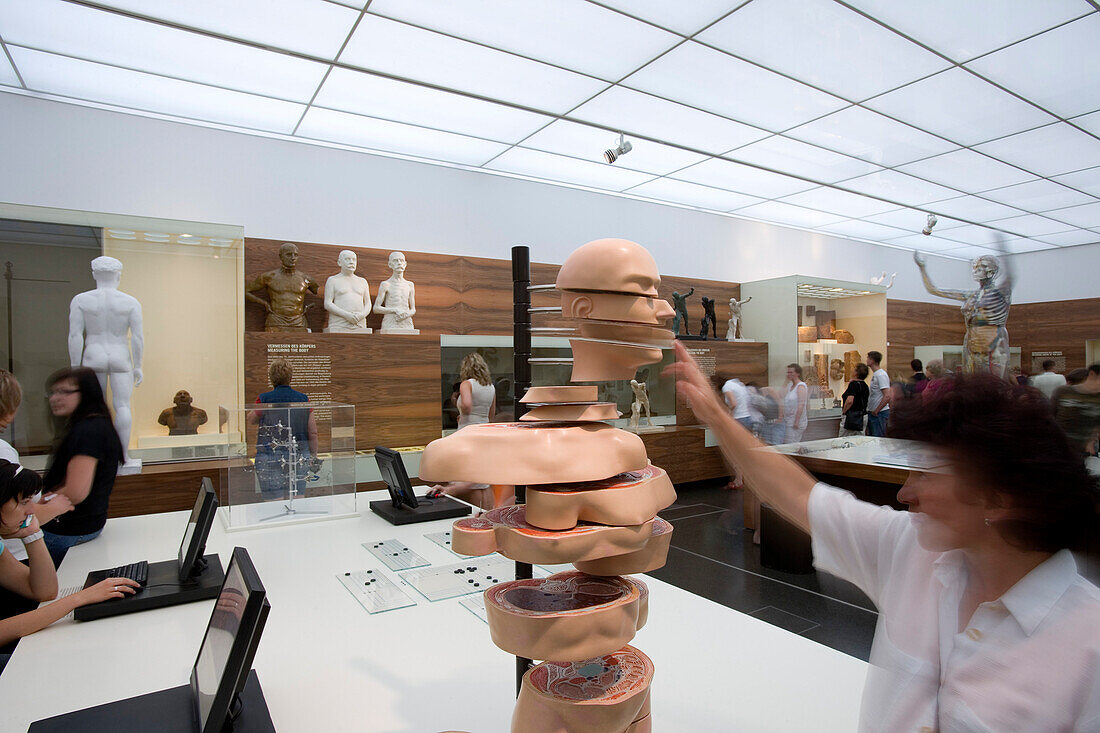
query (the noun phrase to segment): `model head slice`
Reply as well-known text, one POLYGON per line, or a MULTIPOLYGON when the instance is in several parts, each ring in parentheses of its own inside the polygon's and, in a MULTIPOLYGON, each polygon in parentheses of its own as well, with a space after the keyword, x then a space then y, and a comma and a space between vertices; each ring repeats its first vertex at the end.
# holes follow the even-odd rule
POLYGON ((982 283, 994 280, 999 272, 999 264, 997 258, 991 255, 983 255, 971 261, 973 279, 977 282, 982 283))
POLYGON ((389 256, 388 261, 388 265, 395 275, 401 276, 406 268, 406 264, 407 264, 405 256, 402 252, 392 252, 389 256))
POLYGON ((357 257, 356 253, 350 250, 343 250, 339 253, 337 262, 342 271, 344 271, 349 274, 354 273, 357 266, 357 257))
POLYGON ((282 266, 288 269, 295 269, 299 256, 299 252, 297 246, 292 243, 284 243, 279 250, 279 256, 282 266))
POLYGON ((570 254, 561 267, 556 281, 557 289, 563 290, 624 293, 654 298, 659 297, 657 288, 661 280, 655 260, 645 248, 631 241, 623 239, 599 239, 583 245, 570 254))
POLYGON ((91 267, 93 278, 96 282, 111 283, 116 283, 120 280, 123 267, 122 263, 118 259, 108 256, 101 256, 91 260, 91 267))

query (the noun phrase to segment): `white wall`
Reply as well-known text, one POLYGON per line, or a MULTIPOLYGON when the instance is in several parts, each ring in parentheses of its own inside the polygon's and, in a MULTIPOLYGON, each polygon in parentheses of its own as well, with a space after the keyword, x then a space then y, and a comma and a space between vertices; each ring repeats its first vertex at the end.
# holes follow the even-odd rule
MULTIPOLYGON (((507 258, 511 245, 528 244, 536 261, 561 262, 574 247, 606 235, 633 239, 650 249, 665 274, 742 282, 797 273, 862 282, 884 270, 900 273, 889 297, 936 302, 922 287, 909 252, 819 234, 482 173, 224 131, 9 94, 0 94, 0 202, 243 225, 246 236, 507 258)), ((946 287, 962 287, 970 280, 965 262, 932 257, 933 275, 946 287)), ((1044 281, 1026 287, 1014 301, 1061 299, 1067 285, 1044 281)), ((1073 292, 1095 290, 1094 278, 1072 267, 1057 274, 1074 279, 1073 292)), ((1043 269, 1043 255, 1028 255, 1043 269)), ((415 280, 414 261, 408 274, 415 280)))

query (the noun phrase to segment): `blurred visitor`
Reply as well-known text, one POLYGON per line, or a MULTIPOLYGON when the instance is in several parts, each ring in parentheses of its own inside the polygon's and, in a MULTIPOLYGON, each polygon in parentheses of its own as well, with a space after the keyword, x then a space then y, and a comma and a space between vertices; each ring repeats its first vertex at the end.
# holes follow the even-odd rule
POLYGON ((867 355, 867 366, 871 372, 869 389, 868 406, 868 435, 880 437, 885 436, 887 423, 889 418, 891 394, 891 384, 887 372, 881 368, 882 354, 877 351, 869 351, 867 355))
POLYGON ((761 444, 730 418, 683 345, 677 342, 677 362, 669 367, 698 418, 711 427, 727 460, 739 464, 758 496, 811 535, 816 567, 854 583, 874 602, 879 612, 858 727, 865 731, 1095 731, 1100 720, 1100 686, 1098 682, 1100 591, 1079 575, 1070 549, 1082 542, 1095 518, 1100 490, 1062 434, 1041 394, 988 375, 962 375, 920 399, 900 402, 891 424, 891 436, 924 442, 938 465, 926 472, 912 471, 897 496, 909 512, 867 503, 816 480, 787 455, 757 449, 761 444))
POLYGON ((721 387, 721 392, 724 400, 731 412, 732 417, 747 429, 752 430, 751 396, 747 388, 741 380, 734 377, 725 381, 721 387))
POLYGON ((858 363, 854 369, 854 377, 849 383, 845 391, 842 395, 842 412, 838 437, 860 435, 865 432, 869 390, 866 380, 869 375, 869 367, 863 363, 858 363))
POLYGON ((786 429, 783 443, 795 443, 800 442, 808 423, 808 412, 807 408, 808 394, 808 387, 802 380, 802 367, 796 363, 792 363, 787 366, 786 373, 787 381, 783 401, 783 418, 786 429))
POLYGON ((928 379, 923 370, 923 364, 921 359, 914 359, 909 363, 914 373, 907 384, 908 388, 907 396, 911 396, 919 394, 926 388, 928 379))
POLYGON ((1042 364, 1043 372, 1031 378, 1030 384, 1044 394, 1048 399, 1052 399, 1055 391, 1059 388, 1066 385, 1066 379, 1064 375, 1058 374, 1055 370, 1056 362, 1051 359, 1047 359, 1042 364))
POLYGON ((261 494, 265 500, 279 500, 305 494, 310 473, 316 474, 320 469, 321 462, 318 456, 318 430, 312 408, 295 407, 310 400, 307 395, 292 388, 293 368, 287 359, 275 359, 269 367, 269 379, 274 389, 259 395, 255 404, 263 404, 268 408, 250 411, 248 417, 250 423, 258 425, 256 444, 255 471, 261 494))
MULTIPOLYGON (((1084 381, 1078 384, 1060 387, 1054 392, 1052 401, 1055 419, 1069 438, 1074 448, 1080 450, 1086 457, 1097 458, 1097 444, 1100 439, 1100 362, 1088 368, 1084 381)), ((1090 467, 1095 466, 1096 461, 1089 461, 1090 467)))

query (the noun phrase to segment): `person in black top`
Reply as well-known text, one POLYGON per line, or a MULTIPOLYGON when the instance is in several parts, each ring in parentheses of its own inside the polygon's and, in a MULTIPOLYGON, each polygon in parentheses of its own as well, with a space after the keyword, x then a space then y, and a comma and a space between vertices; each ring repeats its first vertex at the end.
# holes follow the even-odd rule
POLYGON ((47 493, 34 509, 45 533, 46 546, 58 566, 69 548, 98 537, 106 522, 110 495, 123 454, 121 442, 112 422, 96 372, 82 366, 59 370, 47 382, 50 408, 54 416, 67 418, 66 431, 58 443, 43 482, 47 493), (49 497, 53 494, 64 494, 74 506, 72 511, 62 513, 50 505, 49 497))
POLYGON ((855 378, 851 380, 842 396, 843 406, 838 437, 850 436, 863 434, 864 430, 866 412, 869 395, 869 388, 865 381, 870 373, 867 364, 859 363, 855 366, 854 373, 855 378))
MULTIPOLYGON (((56 598, 58 591, 56 570, 46 547, 33 510, 35 497, 43 483, 35 472, 5 460, 0 460, 0 537, 22 541, 28 557, 26 564, 20 562, 0 543, 0 586, 6 593, 0 600, 0 670, 19 638, 39 630, 58 620, 77 607, 133 593, 134 581, 124 578, 112 578, 37 609, 38 603, 56 598)), ((64 496, 59 495, 54 500, 61 504, 68 503, 64 496)))

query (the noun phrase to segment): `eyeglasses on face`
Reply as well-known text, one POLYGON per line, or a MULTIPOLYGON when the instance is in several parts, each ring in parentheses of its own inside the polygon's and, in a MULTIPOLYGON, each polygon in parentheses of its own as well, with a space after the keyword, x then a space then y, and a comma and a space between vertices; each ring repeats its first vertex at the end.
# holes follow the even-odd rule
POLYGON ((58 396, 65 396, 75 394, 80 392, 80 389, 60 388, 52 388, 47 393, 47 397, 58 396))

